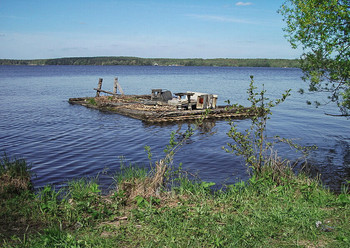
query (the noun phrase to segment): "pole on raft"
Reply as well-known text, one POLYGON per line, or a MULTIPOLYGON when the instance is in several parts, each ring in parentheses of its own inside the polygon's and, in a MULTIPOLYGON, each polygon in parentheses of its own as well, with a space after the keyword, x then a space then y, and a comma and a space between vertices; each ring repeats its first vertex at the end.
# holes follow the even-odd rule
POLYGON ((118 88, 121 94, 124 95, 124 93, 118 81, 118 77, 115 77, 114 84, 113 93, 116 94, 117 94, 117 88, 118 88))
POLYGON ((100 91, 102 87, 102 84, 103 78, 99 78, 98 86, 96 92, 96 97, 99 97, 100 95, 100 91))

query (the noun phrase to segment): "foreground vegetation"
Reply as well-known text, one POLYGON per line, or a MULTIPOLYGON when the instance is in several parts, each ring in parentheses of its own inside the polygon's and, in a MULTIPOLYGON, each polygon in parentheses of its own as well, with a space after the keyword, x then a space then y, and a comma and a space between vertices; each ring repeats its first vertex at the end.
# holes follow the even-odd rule
POLYGON ((298 60, 281 59, 227 59, 223 58, 211 59, 180 59, 158 58, 149 58, 127 57, 72 57, 70 58, 42 59, 32 60, 20 60, 0 59, 0 65, 131 65, 152 66, 156 65, 163 66, 201 66, 244 67, 299 67, 299 63, 298 60))
MULTIPOLYGON (((134 166, 123 166, 121 171, 115 176, 116 186, 109 195, 102 195, 96 179, 81 179, 69 182, 65 188, 57 191, 50 185, 35 194, 30 187, 17 187, 8 180, 4 169, 1 173, 0 182, 8 184, 0 191, 0 238, 2 247, 266 247, 350 247, 350 196, 344 188, 343 193, 336 195, 321 187, 319 183, 302 175, 296 176, 286 168, 277 181, 273 170, 266 169, 262 177, 253 177, 247 182, 240 182, 215 191, 210 190, 212 183, 189 179, 181 170, 170 170, 164 175, 162 163, 157 163, 157 167, 150 171, 134 166)), ((28 166, 22 160, 3 159, 0 167, 10 171, 12 167, 17 167, 20 160, 21 174, 11 173, 12 178, 23 177, 23 169, 28 166)))

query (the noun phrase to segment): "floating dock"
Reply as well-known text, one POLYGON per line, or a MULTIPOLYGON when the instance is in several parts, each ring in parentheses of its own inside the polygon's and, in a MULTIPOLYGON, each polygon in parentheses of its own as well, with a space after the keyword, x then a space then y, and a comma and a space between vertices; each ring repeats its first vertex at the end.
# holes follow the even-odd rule
POLYGON ((141 120, 147 123, 159 123, 188 121, 192 121, 206 119, 226 119, 230 118, 239 119, 246 118, 254 115, 250 108, 239 107, 235 108, 231 106, 216 106, 218 95, 194 92, 175 93, 175 99, 170 91, 159 89, 153 89, 149 95, 125 95, 120 86, 116 77, 115 79, 113 92, 106 91, 101 89, 103 79, 99 78, 98 88, 95 88, 96 92, 96 97, 72 98, 69 99, 69 103, 103 111, 120 114, 126 116, 141 120), (111 95, 109 96, 101 96, 100 93, 101 92, 111 95), (121 93, 123 94, 117 94, 117 87, 121 93), (186 99, 181 99, 183 97, 186 99))
POLYGON ((185 110, 179 109, 176 106, 163 104, 151 105, 147 105, 147 99, 151 99, 151 95, 125 95, 123 96, 114 97, 106 96, 95 97, 75 98, 70 98, 68 103, 73 104, 81 105, 86 107, 108 112, 115 113, 141 120, 147 123, 175 122, 182 121, 190 121, 204 119, 240 118, 245 118, 251 116, 249 108, 232 109, 222 106, 218 106, 217 108, 208 110, 202 109, 185 110))

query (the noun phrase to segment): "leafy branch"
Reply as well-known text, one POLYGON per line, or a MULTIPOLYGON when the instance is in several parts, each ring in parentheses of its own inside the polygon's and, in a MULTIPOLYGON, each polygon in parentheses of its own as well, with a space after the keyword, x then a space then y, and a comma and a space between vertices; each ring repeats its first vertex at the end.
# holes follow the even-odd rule
MULTIPOLYGON (((248 114, 255 113, 251 119, 251 126, 242 132, 235 123, 234 121, 230 121, 230 131, 226 134, 234 141, 231 143, 227 143, 228 148, 222 147, 226 152, 241 156, 245 159, 245 164, 253 170, 253 174, 257 175, 261 173, 262 169, 267 158, 267 150, 271 149, 274 143, 269 141, 266 132, 267 121, 272 113, 270 109, 285 101, 290 94, 290 89, 286 91, 279 99, 271 100, 265 96, 266 92, 264 88, 260 91, 255 91, 258 89, 254 84, 253 76, 250 76, 251 80, 249 87, 247 91, 248 95, 248 100, 252 103, 248 114)), ((231 106, 231 108, 237 108, 239 112, 243 108, 236 104, 231 106)))

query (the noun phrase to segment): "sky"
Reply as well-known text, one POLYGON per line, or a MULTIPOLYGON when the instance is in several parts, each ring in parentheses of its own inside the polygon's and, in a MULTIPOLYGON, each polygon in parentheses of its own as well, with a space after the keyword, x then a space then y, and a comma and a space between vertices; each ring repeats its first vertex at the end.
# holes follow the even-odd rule
POLYGON ((299 57, 300 51, 292 49, 284 36, 282 16, 276 12, 282 4, 284 0, 251 0, 247 1, 223 0, 113 0, 0 0, 0 59, 36 59, 72 57, 111 56, 133 56, 147 58, 282 58, 291 59, 299 57))

